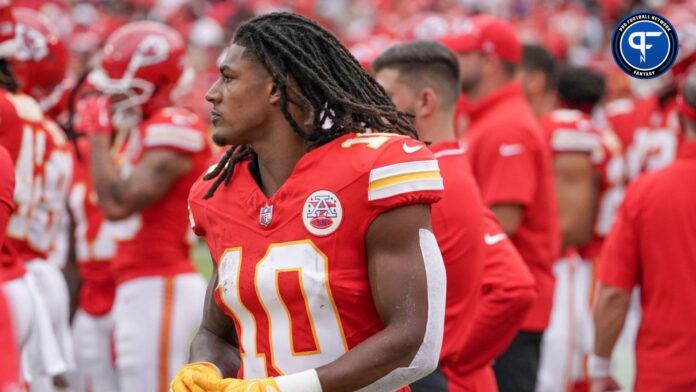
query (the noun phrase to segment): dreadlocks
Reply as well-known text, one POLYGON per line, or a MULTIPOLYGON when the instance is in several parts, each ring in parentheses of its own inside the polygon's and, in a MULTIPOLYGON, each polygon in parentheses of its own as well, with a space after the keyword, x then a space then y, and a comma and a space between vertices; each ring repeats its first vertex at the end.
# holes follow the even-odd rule
MULTIPOLYGON (((279 104, 281 112, 294 131, 303 139, 310 149, 325 144, 347 133, 372 131, 404 134, 417 138, 412 122, 412 117, 397 110, 385 91, 361 66, 337 38, 314 22, 296 14, 281 12, 259 16, 241 25, 232 42, 242 46, 268 70, 280 94, 279 104), (307 134, 287 110, 289 102, 309 113, 313 130, 307 134)), ((222 183, 229 184, 235 167, 238 162, 250 157, 255 166, 257 161, 256 154, 249 145, 230 147, 212 171, 205 176, 205 180, 216 179, 204 198, 210 198, 222 183)))
POLYGON ((0 59, 0 87, 12 93, 17 93, 19 90, 19 84, 12 71, 10 67, 9 62, 5 59, 0 59))

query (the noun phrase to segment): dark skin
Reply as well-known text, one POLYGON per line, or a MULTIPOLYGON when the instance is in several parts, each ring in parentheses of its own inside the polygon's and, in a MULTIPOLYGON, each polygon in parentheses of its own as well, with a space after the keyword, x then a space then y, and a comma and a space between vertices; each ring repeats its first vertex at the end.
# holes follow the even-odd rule
POLYGON ((166 194, 173 183, 192 169, 193 163, 191 159, 179 153, 168 150, 151 150, 146 152, 131 174, 126 178, 121 178, 119 170, 110 153, 110 140, 107 135, 97 134, 92 137, 91 164, 91 171, 100 206, 107 219, 112 220, 120 220, 146 208, 166 194))
POLYGON ((557 155, 554 159, 554 173, 561 224, 563 249, 573 246, 582 246, 591 239, 593 219, 597 190, 597 175, 589 154, 577 153, 566 153, 557 155))
MULTIPOLYGON (((327 392, 353 391, 373 383, 395 369, 410 364, 422 342, 425 332, 428 308, 425 270, 419 243, 419 229, 430 229, 430 213, 427 205, 414 205, 395 209, 377 217, 370 226, 365 241, 368 257, 369 282, 380 282, 371 286, 375 306, 386 327, 333 362, 316 369, 323 390, 327 392)), ((289 177, 296 163, 308 149, 300 136, 294 133, 279 109, 279 97, 271 77, 253 56, 244 55, 244 47, 232 44, 221 67, 221 77, 208 91, 206 99, 213 104, 212 119, 216 129, 213 138, 219 144, 250 144, 258 156, 261 187, 266 196, 272 196, 289 177)), ((205 328, 192 347, 191 360, 207 361, 226 368, 224 376, 234 376, 233 367, 216 361, 226 356, 225 351, 238 350, 236 342, 224 338, 231 333, 232 324, 219 321, 204 320, 205 328), (206 339, 217 344, 198 344, 206 339), (218 337, 205 336, 211 334, 218 337)), ((203 318, 220 317, 211 308, 216 306, 208 300, 203 318)), ((306 119, 307 114, 295 106, 290 112, 298 119, 306 119)))

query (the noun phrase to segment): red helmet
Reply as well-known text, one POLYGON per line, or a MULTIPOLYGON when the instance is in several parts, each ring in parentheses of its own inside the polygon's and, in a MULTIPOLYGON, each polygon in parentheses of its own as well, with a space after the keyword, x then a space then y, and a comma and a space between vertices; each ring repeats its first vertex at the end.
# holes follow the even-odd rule
POLYGON ((88 81, 102 93, 119 96, 119 100, 112 105, 115 125, 127 115, 130 123, 123 126, 133 126, 134 117, 146 116, 155 110, 169 105, 183 91, 184 80, 192 79, 192 75, 186 72, 186 43, 177 31, 163 24, 150 21, 137 21, 120 27, 107 38, 97 66, 90 74, 88 81))
POLYGON ((10 1, 11 0, 0 0, 0 58, 8 59, 14 56, 16 52, 15 29, 15 22, 10 1))
POLYGON ((44 15, 31 9, 18 7, 11 10, 15 21, 15 32, 16 52, 11 61, 13 72, 18 80, 22 91, 36 99, 40 102, 51 95, 56 87, 64 80, 68 67, 68 50, 57 30, 44 15))

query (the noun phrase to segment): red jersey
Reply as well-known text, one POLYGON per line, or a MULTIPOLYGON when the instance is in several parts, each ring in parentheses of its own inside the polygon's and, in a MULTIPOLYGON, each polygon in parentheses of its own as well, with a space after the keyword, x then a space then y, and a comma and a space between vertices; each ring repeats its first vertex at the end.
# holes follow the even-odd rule
POLYGON ((640 285, 642 316, 636 342, 636 376, 635 391, 696 391, 696 374, 694 370, 696 359, 696 315, 693 311, 696 307, 696 204, 693 199, 696 194, 696 183, 692 179, 696 178, 696 141, 689 141, 682 144, 679 157, 674 163, 659 171, 647 174, 634 181, 627 189, 624 201, 619 210, 616 222, 606 241, 600 260, 597 279, 603 284, 630 290, 636 285, 640 285))
POLYGON ((73 219, 73 233, 75 253, 81 280, 79 296, 79 306, 87 313, 94 316, 99 316, 106 313, 111 309, 115 295, 115 282, 111 268, 111 261, 115 255, 116 245, 113 236, 113 223, 106 220, 99 206, 97 196, 93 186, 89 163, 90 145, 88 140, 83 138, 78 141, 79 155, 74 150, 74 173, 68 201, 70 212, 73 219))
POLYGON ((114 263, 115 275, 118 282, 144 276, 166 276, 195 271, 193 265, 189 258, 189 254, 193 239, 187 215, 186 200, 190 187, 205 169, 212 153, 204 122, 195 114, 185 109, 169 107, 156 112, 129 135, 118 157, 122 175, 127 176, 134 170, 141 159, 149 150, 170 149, 190 158, 194 164, 191 171, 174 182, 164 196, 143 210, 135 213, 123 220, 115 222, 114 234, 118 244, 114 263))
POLYGON ((512 241, 531 271, 537 285, 539 296, 535 306, 529 313, 521 330, 537 332, 543 331, 548 324, 554 287, 554 280, 551 269, 559 254, 560 238, 556 198, 553 179, 550 153, 541 128, 526 100, 519 83, 511 82, 485 97, 471 104, 469 128, 465 135, 468 142, 468 155, 474 176, 480 188, 484 203, 489 207, 499 204, 511 204, 524 206, 524 215, 512 241))
POLYGON ((371 134, 357 135, 352 132, 304 154, 295 166, 291 175, 271 198, 265 196, 252 176, 248 159, 238 164, 228 186, 221 186, 210 200, 202 198, 212 183, 200 180, 192 187, 189 200, 194 231, 205 238, 218 269, 219 282, 214 294, 217 303, 234 321, 242 355, 241 378, 261 378, 294 373, 328 364, 385 327, 374 306, 370 287, 365 239, 370 224, 380 214, 398 207, 413 204, 430 204, 440 199, 443 188, 437 162, 423 144, 404 136, 388 134, 371 134))
POLYGON ((457 356, 471 327, 479 298, 484 259, 483 222, 484 207, 476 184, 470 171, 464 148, 456 141, 439 143, 430 147, 438 161, 445 188, 442 199, 431 206, 432 227, 442 254, 446 269, 447 281, 452 282, 447 289, 444 336, 440 359, 440 365, 444 372, 446 368, 453 370, 446 373, 450 379, 464 376, 455 370, 461 365, 455 362, 462 358, 457 356))
MULTIPOLYGON (((11 157, 5 148, 0 145, 0 249, 2 249, 2 253, 8 253, 9 257, 10 250, 4 249, 5 230, 10 217, 15 208, 14 206, 13 195, 15 182, 14 177, 14 166, 11 157)), ((4 268, 0 268, 0 282, 4 282, 4 268)))
POLYGON ((599 255, 604 238, 612 226, 616 211, 623 198, 625 179, 624 161, 621 152, 620 142, 612 129, 601 129, 595 124, 590 116, 579 110, 567 109, 556 109, 541 120, 553 154, 578 153, 587 154, 595 166, 598 178, 598 186, 596 198, 596 210, 594 211, 593 230, 591 240, 579 249, 580 255, 587 260, 593 260, 599 255))
POLYGON ((19 263, 37 259, 45 260, 52 247, 64 216, 67 193, 72 174, 72 161, 63 131, 52 121, 45 117, 36 101, 27 95, 10 93, 4 90, 0 92, 0 116, 2 123, 0 130, 0 144, 6 148, 14 161, 16 184, 14 195, 14 201, 17 209, 10 218, 6 232, 6 240, 16 253, 16 257, 4 252, 1 256, 7 279, 12 279, 22 275, 23 270, 19 263))
POLYGON ((627 175, 629 180, 633 180, 642 173, 658 169, 668 164, 674 160, 680 139, 679 126, 673 100, 661 107, 657 96, 652 95, 641 99, 619 99, 606 104, 605 115, 610 127, 614 129, 621 142, 625 158, 627 175))

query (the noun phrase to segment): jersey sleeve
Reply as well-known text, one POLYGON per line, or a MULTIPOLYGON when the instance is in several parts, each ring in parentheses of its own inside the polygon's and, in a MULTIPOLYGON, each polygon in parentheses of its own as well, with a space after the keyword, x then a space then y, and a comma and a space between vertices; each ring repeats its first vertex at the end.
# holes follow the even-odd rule
POLYGON ((399 137, 383 147, 381 153, 374 162, 369 173, 367 193, 368 203, 380 212, 406 205, 415 204, 431 204, 441 199, 443 192, 443 182, 440 172, 438 162, 424 144, 418 141, 408 138, 399 137))
POLYGON ((23 132, 22 121, 18 115, 14 106, 4 95, 0 95, 0 146, 5 147, 13 162, 17 160, 21 147, 23 132))
POLYGON ((207 146, 206 134, 204 125, 198 116, 182 109, 167 108, 153 116, 144 127, 143 133, 143 142, 144 150, 158 149, 162 148, 174 150, 186 155, 190 155, 202 152, 207 146))
POLYGON ((4 241, 6 227, 10 217, 15 208, 13 200, 13 196, 15 180, 14 175, 14 167, 10 156, 6 149, 0 146, 0 246, 1 248, 4 241))
POLYGON ((204 238, 206 234, 206 225, 207 221, 206 216, 206 210, 203 204, 205 192, 206 192, 205 185, 201 176, 193 185, 190 190, 187 204, 188 208, 188 213, 190 225, 195 235, 204 238))
POLYGON ((554 154, 563 153, 577 153, 596 154, 601 147, 601 139, 598 133, 590 131, 585 131, 571 127, 560 127, 552 130, 550 138, 550 146, 554 154))
POLYGON ((605 242, 600 258, 598 270, 598 280, 604 284, 630 290, 638 283, 639 269, 639 245, 637 231, 637 213, 639 209, 638 202, 635 192, 637 188, 633 187, 627 190, 624 200, 620 207, 613 227, 605 242))
POLYGON ((525 137, 520 133, 510 133, 505 135, 494 137, 482 144, 478 155, 481 156, 476 175, 484 202, 489 207, 498 204, 517 204, 526 207, 532 203, 538 185, 540 172, 537 166, 537 159, 538 149, 544 146, 534 146, 530 141, 531 135, 525 137))

